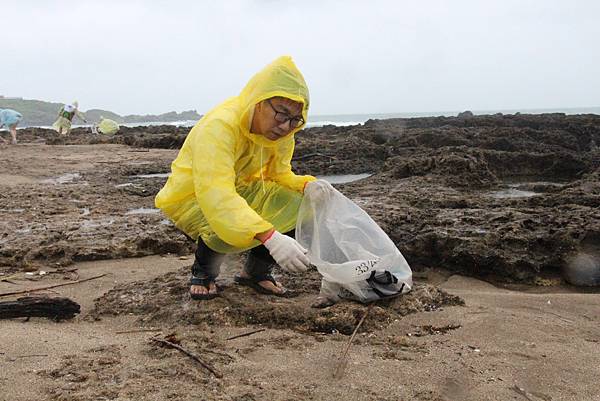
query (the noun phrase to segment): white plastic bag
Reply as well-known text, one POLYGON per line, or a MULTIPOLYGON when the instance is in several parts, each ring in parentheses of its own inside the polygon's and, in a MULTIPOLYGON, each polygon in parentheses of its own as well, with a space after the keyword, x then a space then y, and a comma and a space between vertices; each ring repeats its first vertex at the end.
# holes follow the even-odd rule
POLYGON ((307 185, 299 212, 296 228, 296 239, 301 245, 309 250, 308 256, 323 277, 321 289, 321 294, 333 300, 344 298, 354 299, 365 303, 407 292, 412 288, 412 273, 408 264, 393 242, 377 224, 358 206, 339 192, 325 183, 318 181, 307 185))

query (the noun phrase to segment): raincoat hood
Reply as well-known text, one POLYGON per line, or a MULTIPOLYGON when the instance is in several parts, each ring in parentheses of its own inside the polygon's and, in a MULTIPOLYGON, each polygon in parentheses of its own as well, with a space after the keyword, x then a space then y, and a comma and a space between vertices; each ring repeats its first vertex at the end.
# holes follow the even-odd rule
POLYGON ((288 139, 293 138, 294 134, 304 127, 304 125, 297 127, 284 137, 276 141, 270 140, 261 135, 251 133, 250 128, 253 115, 256 104, 264 100, 274 97, 283 97, 297 102, 302 103, 302 117, 306 122, 309 105, 309 94, 307 85, 301 73, 298 69, 290 56, 281 56, 265 67, 259 72, 251 78, 239 95, 238 100, 242 110, 242 114, 240 123, 243 134, 255 143, 267 147, 275 146, 281 141, 288 139))

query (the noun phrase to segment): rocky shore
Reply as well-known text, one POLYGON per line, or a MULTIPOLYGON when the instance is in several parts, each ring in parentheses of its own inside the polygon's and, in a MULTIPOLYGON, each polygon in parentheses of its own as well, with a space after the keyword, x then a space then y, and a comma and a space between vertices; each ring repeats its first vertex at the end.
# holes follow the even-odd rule
MULTIPOLYGON (((552 285, 565 279, 574 284, 599 285, 600 278, 600 115, 543 114, 539 115, 500 115, 371 120, 362 125, 347 127, 328 126, 306 129, 297 135, 297 145, 293 165, 297 172, 321 175, 368 173, 371 177, 336 186, 370 213, 397 244, 413 268, 437 267, 495 281, 552 285)), ((156 253, 190 251, 189 243, 157 213, 126 215, 128 209, 152 208, 153 195, 161 188, 175 152, 155 154, 154 150, 180 148, 189 129, 183 127, 156 126, 124 128, 115 136, 97 136, 84 129, 75 129, 69 137, 60 137, 51 130, 32 128, 18 131, 21 141, 50 145, 79 145, 123 144, 131 147, 125 156, 139 160, 133 164, 126 160, 88 160, 96 167, 83 171, 72 171, 76 178, 60 186, 39 182, 9 187, 2 195, 4 224, 0 265, 9 270, 20 269, 40 259, 50 259, 63 264, 72 261, 134 256, 156 253), (86 225, 90 217, 80 215, 87 209, 97 219, 86 225), (95 237, 93 248, 89 246, 88 235, 95 237), (69 198, 80 198, 75 205, 69 198)), ((64 153, 76 153, 75 147, 60 147, 64 153)), ((12 160, 5 160, 4 172, 10 171, 12 160)))

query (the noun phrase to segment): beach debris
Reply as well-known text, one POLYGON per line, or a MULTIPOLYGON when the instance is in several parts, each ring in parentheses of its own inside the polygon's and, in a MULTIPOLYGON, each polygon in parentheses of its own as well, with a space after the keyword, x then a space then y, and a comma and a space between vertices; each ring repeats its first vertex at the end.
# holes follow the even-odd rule
POLYGON ((472 350, 474 352, 479 353, 480 351, 480 350, 477 346, 469 345, 467 343, 468 348, 472 350))
POLYGON ((29 293, 58 287, 76 284, 92 280, 103 277, 107 275, 107 273, 102 274, 88 278, 65 283, 56 284, 37 288, 17 291, 2 293, 0 293, 0 297, 29 293))
POLYGON ((237 335, 226 338, 226 340, 231 340, 239 338, 248 336, 261 332, 265 331, 266 329, 262 328, 264 329, 260 329, 237 335))
POLYGON ((55 185, 72 183, 74 181, 82 177, 80 173, 67 173, 58 177, 45 179, 41 181, 41 183, 46 184, 50 184, 55 185))
POLYGON ((50 355, 46 354, 30 354, 26 355, 21 355, 14 357, 9 357, 6 359, 10 362, 13 362, 17 360, 18 359, 28 358, 35 357, 47 357, 50 355))
POLYGON ((80 313, 80 305, 68 298, 60 297, 50 298, 52 297, 22 297, 14 301, 8 301, 0 302, 0 319, 9 319, 23 317, 44 317, 56 320, 63 320, 72 319, 76 314, 80 313))
POLYGON ((142 329, 135 329, 119 331, 116 331, 115 334, 125 334, 134 333, 151 332, 155 332, 162 331, 162 329, 154 328, 146 328, 142 329))
POLYGON ((173 348, 183 353, 191 358, 197 362, 216 377, 221 378, 223 377, 222 373, 218 372, 211 364, 203 360, 201 357, 179 345, 174 342, 168 340, 169 336, 164 339, 153 337, 149 341, 155 342, 168 347, 173 348))
POLYGON ((17 273, 17 274, 6 275, 2 274, 0 276, 0 282, 7 282, 13 284, 17 284, 12 281, 12 280, 17 278, 22 274, 17 273))
POLYGON ((540 399, 546 401, 552 401, 552 397, 546 394, 539 392, 530 392, 521 387, 517 385, 513 385, 510 389, 518 394, 522 396, 529 401, 536 401, 540 399))
POLYGON ((415 333, 411 333, 411 335, 416 337, 420 337, 428 335, 436 335, 445 334, 452 330, 454 330, 463 327, 459 324, 447 324, 449 325, 441 326, 426 325, 418 327, 421 331, 415 333))
POLYGON ((348 362, 347 357, 350 347, 358 330, 368 315, 372 308, 374 304, 370 303, 367 307, 364 314, 358 323, 351 336, 346 346, 344 351, 338 361, 338 363, 333 373, 333 378, 340 379, 343 375, 348 362))

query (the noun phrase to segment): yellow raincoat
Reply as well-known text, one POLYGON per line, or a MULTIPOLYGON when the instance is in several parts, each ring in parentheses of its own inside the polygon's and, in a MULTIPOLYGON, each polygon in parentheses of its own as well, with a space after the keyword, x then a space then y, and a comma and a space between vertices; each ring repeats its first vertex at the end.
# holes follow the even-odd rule
POLYGON ((155 204, 174 222, 177 227, 193 239, 200 237, 213 250, 222 253, 239 252, 261 244, 253 237, 274 227, 282 233, 294 228, 305 182, 316 180, 312 175, 298 176, 291 171, 291 161, 294 149, 294 134, 303 127, 298 127, 276 142, 250 132, 250 128, 255 105, 263 100, 277 96, 288 98, 303 104, 302 115, 306 122, 309 103, 308 89, 302 75, 289 56, 282 56, 254 76, 237 97, 230 98, 206 114, 190 131, 177 157, 171 165, 172 174, 156 197, 155 204))

